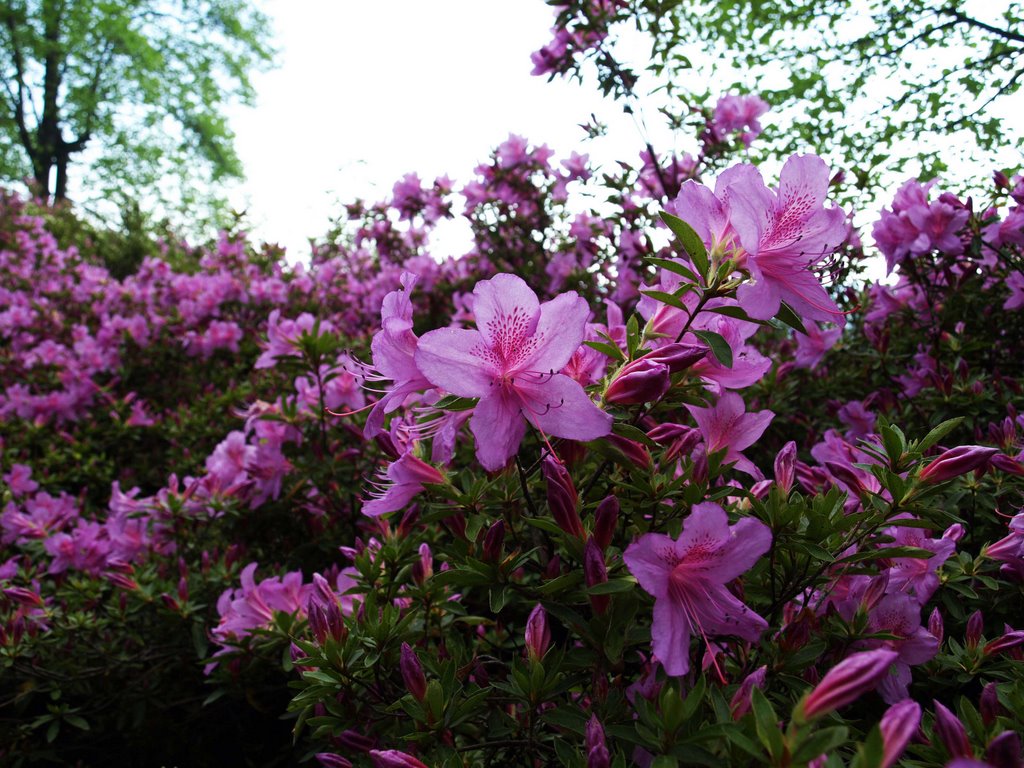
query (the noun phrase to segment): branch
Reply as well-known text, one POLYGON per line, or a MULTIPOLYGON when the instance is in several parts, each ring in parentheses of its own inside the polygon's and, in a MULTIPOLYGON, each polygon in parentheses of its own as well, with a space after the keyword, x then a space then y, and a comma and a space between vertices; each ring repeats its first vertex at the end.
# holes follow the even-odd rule
POLYGON ((969 16, 954 8, 945 8, 940 12, 946 15, 951 16, 959 22, 981 29, 1006 40, 1012 40, 1019 43, 1024 43, 1024 35, 1010 30, 997 27, 969 16))
POLYGON ((12 49, 11 53, 15 67, 17 80, 17 96, 16 98, 5 81, 5 88, 11 96, 14 107, 15 119, 22 144, 31 158, 32 154, 31 134, 25 122, 24 97, 25 85, 24 62, 21 50, 17 40, 13 14, 8 12, 5 16, 5 22, 10 36, 12 49))

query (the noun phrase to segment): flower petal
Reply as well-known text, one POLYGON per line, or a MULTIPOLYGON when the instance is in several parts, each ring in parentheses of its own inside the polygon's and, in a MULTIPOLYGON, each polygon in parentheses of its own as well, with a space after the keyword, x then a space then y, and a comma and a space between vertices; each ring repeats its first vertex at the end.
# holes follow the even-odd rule
POLYGON ((587 302, 573 291, 562 294, 540 306, 540 316, 534 335, 536 345, 530 355, 526 357, 515 367, 519 370, 530 370, 540 372, 561 371, 581 345, 585 334, 587 320, 591 314, 587 302))
POLYGON ((527 337, 532 336, 536 328, 540 310, 538 298, 535 293, 521 277, 503 272, 490 279, 478 282, 475 287, 473 310, 478 329, 487 347, 501 346, 513 325, 517 333, 521 331, 527 337))
POLYGON ((519 407, 513 400, 499 391, 481 399, 475 409, 470 421, 470 428, 476 440, 476 455, 482 466, 489 471, 501 470, 518 450, 526 429, 526 424, 519 407))
POLYGON ((678 559, 675 550, 675 542, 668 536, 662 534, 650 533, 642 536, 628 546, 623 555, 623 559, 632 575, 635 576, 642 588, 657 599, 665 598, 668 593, 669 576, 678 559))
POLYGON ((684 609, 667 598, 656 600, 653 611, 652 632, 652 651, 664 668, 666 673, 671 676, 680 676, 686 674, 690 667, 689 649, 691 636, 690 621, 684 609))
POLYGON ((517 379, 515 388, 522 398, 524 411, 527 420, 548 434, 564 438, 584 441, 597 439, 610 433, 613 420, 611 415, 599 409, 577 382, 561 373, 553 376, 529 377, 517 379))
POLYGON ((446 328, 428 332, 420 338, 414 359, 421 372, 433 385, 462 397, 485 397, 493 390, 494 380, 498 373, 493 366, 475 352, 481 345, 483 340, 478 332, 464 329, 446 328))

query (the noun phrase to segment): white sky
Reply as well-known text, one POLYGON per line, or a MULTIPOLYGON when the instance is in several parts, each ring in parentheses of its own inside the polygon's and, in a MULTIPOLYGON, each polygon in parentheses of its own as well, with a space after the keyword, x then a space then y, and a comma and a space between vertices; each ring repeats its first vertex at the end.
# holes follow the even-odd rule
MULTIPOLYGON (((620 159, 636 165, 642 144, 636 125, 591 85, 531 76, 530 53, 548 42, 555 14, 542 0, 445 0, 427 3, 422 0, 264 0, 262 6, 274 20, 279 68, 254 78, 259 100, 255 109, 235 108, 229 113, 247 178, 230 199, 237 209, 246 209, 256 238, 286 245, 292 260, 308 256, 308 238, 322 236, 343 203, 359 197, 375 201, 389 196, 393 183, 411 171, 427 182, 447 173, 458 188, 471 179, 472 169, 512 132, 551 146, 559 160, 574 151, 586 152, 605 165, 620 159), (580 126, 593 112, 610 127, 608 138, 586 143, 580 126)), ((462 253, 469 240, 467 234, 444 232, 435 249, 462 253)), ((659 153, 688 138, 657 135, 654 144, 659 153)))

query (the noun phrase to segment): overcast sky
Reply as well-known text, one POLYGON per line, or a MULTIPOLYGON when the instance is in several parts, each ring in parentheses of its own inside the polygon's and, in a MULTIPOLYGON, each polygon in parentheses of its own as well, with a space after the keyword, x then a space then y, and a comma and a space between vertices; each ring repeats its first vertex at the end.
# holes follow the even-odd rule
MULTIPOLYGON (((618 105, 603 100, 593 86, 531 76, 530 53, 548 42, 554 14, 542 0, 446 0, 428 3, 420 0, 264 0, 263 6, 274 20, 279 67, 255 78, 259 102, 254 109, 236 108, 230 116, 248 179, 231 196, 235 207, 247 209, 255 237, 287 245, 292 258, 308 253, 307 237, 323 235, 341 203, 359 197, 382 200, 402 174, 415 171, 426 181, 447 173, 458 186, 469 180, 473 167, 512 132, 550 146, 561 159, 575 149, 605 163, 620 159, 635 163, 642 145, 639 131, 618 105), (593 111, 612 129, 605 140, 585 143, 581 127, 593 111)), ((449 231, 437 245, 458 251, 463 238, 449 231)), ((683 140, 663 135, 655 144, 659 151, 683 140)))

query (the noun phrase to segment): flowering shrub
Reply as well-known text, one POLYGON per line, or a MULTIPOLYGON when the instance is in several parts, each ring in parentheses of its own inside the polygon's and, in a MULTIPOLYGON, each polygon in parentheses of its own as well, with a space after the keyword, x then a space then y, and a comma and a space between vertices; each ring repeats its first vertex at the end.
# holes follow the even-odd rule
MULTIPOLYGON (((909 181, 874 228, 895 280, 861 287, 827 279, 835 259, 856 267, 865 256, 845 211, 830 201, 830 168, 811 154, 788 158, 776 183, 742 162, 701 183, 732 148, 755 140, 764 103, 731 97, 717 103, 698 158, 661 160, 649 149, 640 166, 601 180, 619 213, 570 213, 569 194, 595 180, 581 155, 553 164, 551 151, 511 136, 460 190, 467 206, 456 214, 453 181, 406 176, 382 204, 353 203, 306 267, 287 268, 236 234, 205 250, 172 245, 121 280, 49 231, 47 218, 8 194, 0 221, 2 492, 0 523, 0 755, 12 764, 134 762, 289 764, 305 757, 327 766, 770 764, 774 766, 1021 763, 1024 534, 1020 343, 1022 337, 1021 180, 999 176, 985 206, 909 181), (427 250, 432 226, 460 214, 473 227, 473 252, 441 261, 427 250), (672 242, 659 249, 648 234, 660 225, 672 242)), ((572 46, 599 43, 582 31, 572 46)))

